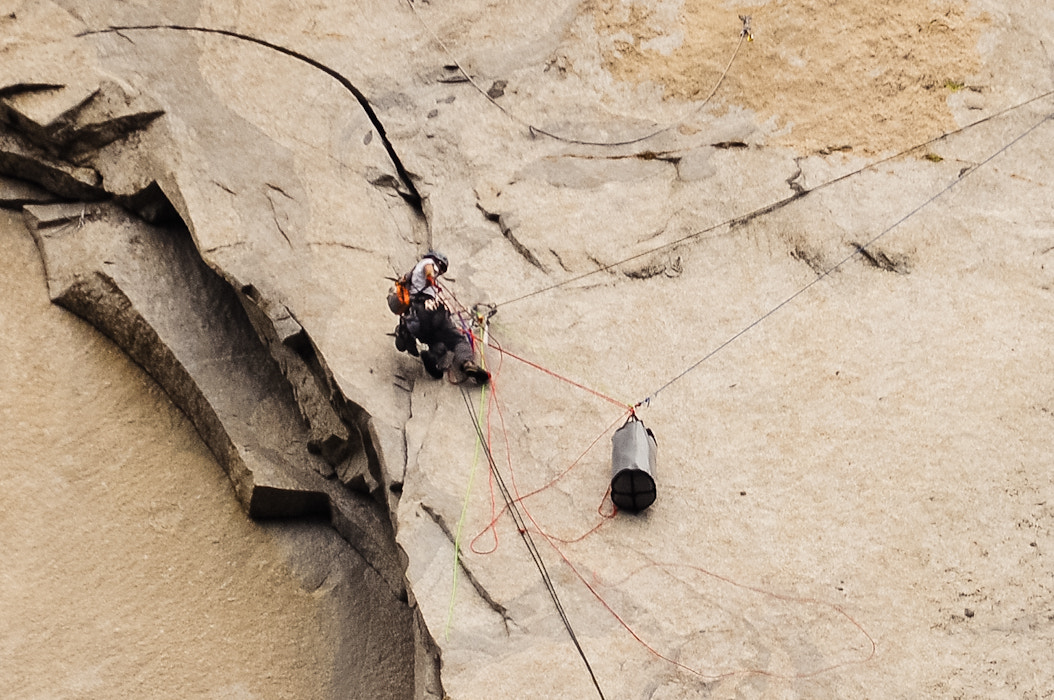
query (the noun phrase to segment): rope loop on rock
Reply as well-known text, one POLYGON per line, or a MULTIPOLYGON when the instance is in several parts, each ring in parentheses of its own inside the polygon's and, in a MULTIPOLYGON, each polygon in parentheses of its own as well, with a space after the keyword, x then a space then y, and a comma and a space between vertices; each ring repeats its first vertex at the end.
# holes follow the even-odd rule
POLYGON ((561 142, 577 145, 604 147, 618 147, 636 144, 650 139, 676 128, 691 116, 701 111, 710 101, 726 78, 744 42, 754 41, 749 28, 750 16, 738 16, 743 22, 743 28, 739 35, 739 39, 726 66, 708 94, 702 101, 693 106, 688 116, 677 122, 656 129, 639 137, 617 141, 600 141, 577 138, 563 135, 539 127, 521 118, 500 103, 469 74, 434 30, 420 15, 412 0, 405 1, 415 16, 446 55, 451 65, 456 67, 470 85, 482 96, 511 120, 523 127, 533 136, 542 135, 561 142))

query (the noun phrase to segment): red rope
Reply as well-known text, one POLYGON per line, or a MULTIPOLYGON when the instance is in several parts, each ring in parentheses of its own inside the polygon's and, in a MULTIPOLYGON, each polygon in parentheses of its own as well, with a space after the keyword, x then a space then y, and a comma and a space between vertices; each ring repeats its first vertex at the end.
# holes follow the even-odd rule
MULTIPOLYGON (((716 680, 741 675, 757 675, 780 679, 791 680, 809 678, 846 666, 870 661, 877 654, 877 643, 861 624, 838 605, 817 599, 786 595, 740 583, 691 564, 663 564, 653 561, 627 576, 625 581, 647 568, 656 567, 676 579, 667 568, 678 567, 689 568, 728 584, 761 595, 786 602, 815 605, 829 608, 845 619, 865 637, 870 647, 866 657, 837 663, 811 671, 789 674, 783 674, 761 669, 744 669, 714 674, 708 674, 665 655, 645 641, 611 606, 562 551, 551 540, 545 533, 538 530, 581 582, 618 623, 643 647, 654 656, 698 677, 710 680, 716 680)), ((536 523, 525 507, 524 511, 532 521, 536 523)))
POLYGON ((499 352, 555 378, 618 406, 632 410, 632 405, 626 402, 620 401, 559 374, 540 365, 508 351, 504 349, 498 344, 490 341, 489 346, 499 352))
MULTIPOLYGON (((628 412, 622 414, 599 434, 593 440, 571 463, 567 468, 543 485, 520 496, 511 459, 511 451, 496 388, 492 380, 492 390, 493 405, 497 410, 505 443, 505 449, 510 477, 516 497, 511 501, 515 504, 520 503, 548 489, 574 469, 607 433, 627 417, 628 412)), ((470 541, 470 549, 476 554, 489 554, 497 548, 497 537, 496 524, 509 508, 506 504, 498 511, 492 487, 491 491, 492 515, 490 522, 470 541), (495 544, 494 550, 481 551, 476 548, 476 542, 488 531, 492 531, 495 544)), ((566 543, 570 543, 579 541, 599 528, 603 521, 584 535, 570 540, 559 540, 566 543)), ((614 518, 615 510, 609 516, 601 513, 604 501, 610 491, 610 486, 597 510, 604 519, 614 518)), ((491 426, 488 419, 488 446, 490 447, 491 426)), ((541 532, 542 536, 549 537, 547 533, 541 532)))
MULTIPOLYGON (((489 383, 492 399, 487 412, 487 445, 492 455, 495 436, 493 414, 497 413, 500 434, 505 444, 506 461, 515 497, 511 503, 519 505, 536 532, 546 541, 599 603, 635 641, 652 655, 697 677, 714 680, 740 675, 756 675, 789 680, 809 678, 852 664, 869 662, 877 653, 876 642, 863 626, 838 605, 816 599, 785 595, 741 583, 691 564, 656 562, 645 556, 649 563, 626 576, 626 580, 649 568, 657 568, 676 580, 682 580, 670 571, 678 567, 690 569, 719 581, 757 594, 792 603, 827 607, 845 619, 863 635, 871 647, 865 658, 835 663, 816 670, 792 674, 782 674, 762 669, 745 669, 713 674, 706 673, 662 653, 640 636, 620 614, 607 602, 594 585, 579 570, 557 544, 576 544, 595 534, 617 514, 617 507, 612 503, 610 514, 602 511, 610 496, 610 485, 605 493, 597 510, 602 520, 581 535, 571 538, 562 538, 545 532, 524 501, 550 488, 574 469, 607 433, 634 412, 635 406, 622 402, 572 380, 504 349, 497 342, 488 342, 488 346, 498 352, 500 358, 489 383), (621 407, 625 411, 598 435, 565 469, 543 485, 523 495, 519 493, 512 460, 510 443, 500 399, 497 377, 506 355, 518 361, 599 398, 621 407)), ((494 492, 493 466, 490 477, 491 520, 470 542, 470 550, 482 556, 496 551, 499 545, 497 522, 510 506, 506 504, 499 511, 494 492), (485 551, 478 549, 476 542, 488 532, 492 534, 494 547, 485 551)), ((482 345, 479 338, 473 334, 473 340, 482 345)))
MULTIPOLYGON (((578 537, 563 538, 547 533, 533 515, 524 501, 548 489, 574 469, 608 432, 634 411, 632 406, 608 426, 575 458, 569 466, 542 486, 521 495, 516 481, 508 433, 505 423, 496 376, 502 365, 502 358, 492 375, 490 386, 492 400, 487 413, 487 443, 492 455, 495 436, 493 416, 497 413, 499 433, 504 443, 507 467, 515 496, 511 503, 518 504, 536 532, 545 540, 598 602, 633 639, 651 655, 699 678, 713 680, 742 675, 757 675, 788 680, 810 678, 848 665, 869 662, 877 653, 876 642, 860 623, 838 605, 817 599, 785 595, 741 583, 691 564, 657 562, 643 555, 648 563, 626 576, 624 581, 649 568, 657 568, 676 580, 682 580, 670 570, 678 567, 689 569, 735 587, 785 602, 826 607, 843 618, 863 635, 870 647, 865 657, 832 664, 818 669, 792 674, 783 674, 756 668, 713 673, 707 673, 662 653, 643 638, 607 601, 596 588, 601 582, 590 582, 558 546, 578 543, 595 534, 616 515, 617 509, 612 502, 610 514, 603 511, 610 495, 609 485, 596 511, 603 519, 578 537)), ((510 506, 506 504, 498 511, 494 491, 494 476, 491 472, 491 521, 470 543, 471 550, 478 554, 489 554, 497 550, 499 543, 497 522, 510 506), (476 542, 489 531, 495 544, 487 552, 477 549, 476 542)), ((549 371, 534 363, 502 350, 499 344, 489 343, 503 357, 507 355, 626 409, 626 405, 549 371)))

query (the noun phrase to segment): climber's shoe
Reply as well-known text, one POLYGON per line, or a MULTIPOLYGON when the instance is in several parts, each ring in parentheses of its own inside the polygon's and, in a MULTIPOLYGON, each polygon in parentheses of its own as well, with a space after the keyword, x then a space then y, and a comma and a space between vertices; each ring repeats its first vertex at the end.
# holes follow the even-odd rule
POLYGON ((481 385, 489 383, 490 378, 490 373, 473 362, 471 361, 466 361, 461 368, 463 372, 477 383, 481 385))

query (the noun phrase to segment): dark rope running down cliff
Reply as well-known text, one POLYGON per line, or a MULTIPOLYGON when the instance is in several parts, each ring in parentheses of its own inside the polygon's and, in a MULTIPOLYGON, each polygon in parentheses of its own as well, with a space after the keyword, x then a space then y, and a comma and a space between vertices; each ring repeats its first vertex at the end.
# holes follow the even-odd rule
POLYGON ((221 35, 256 44, 280 53, 305 63, 325 73, 337 81, 354 96, 374 126, 400 178, 407 190, 403 195, 419 214, 422 213, 422 199, 387 135, 382 123, 366 97, 351 81, 335 70, 310 57, 293 50, 262 39, 228 30, 214 28, 164 24, 150 25, 110 26, 103 29, 89 30, 78 33, 76 37, 128 31, 166 30, 221 35))

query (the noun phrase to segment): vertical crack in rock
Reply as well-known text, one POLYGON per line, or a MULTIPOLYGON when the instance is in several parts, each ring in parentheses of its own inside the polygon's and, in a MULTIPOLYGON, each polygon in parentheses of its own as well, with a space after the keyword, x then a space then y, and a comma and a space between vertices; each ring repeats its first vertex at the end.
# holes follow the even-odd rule
MULTIPOLYGON (((507 636, 509 633, 509 622, 514 622, 507 609, 493 598, 479 580, 467 566, 459 551, 458 564, 468 580, 482 600, 495 612, 501 617, 507 636)), ((455 548, 457 548, 456 538, 453 532, 440 513, 427 504, 422 503, 421 508, 436 524, 455 548)))
POLYGON ((497 223, 503 236, 507 239, 515 251, 530 264, 548 275, 549 271, 542 263, 534 253, 515 236, 513 229, 519 222, 505 214, 496 214, 485 209, 481 203, 476 203, 478 207, 488 221, 497 223))
POLYGON ((786 182, 795 195, 801 196, 807 193, 807 189, 801 184, 800 179, 802 177, 803 173, 801 166, 800 159, 796 158, 795 160, 796 172, 786 179, 786 182))
POLYGON ((881 250, 874 249, 858 243, 853 243, 852 246, 862 257, 867 263, 876 268, 897 274, 908 274, 910 271, 910 264, 908 258, 902 255, 889 254, 881 250))
POLYGON ((273 220, 278 231, 286 242, 289 247, 293 249, 293 244, 281 221, 287 217, 283 214, 280 214, 278 209, 275 204, 274 198, 271 193, 274 190, 282 191, 278 188, 274 188, 273 186, 269 186, 266 197, 271 210, 273 220))
POLYGON ((804 242, 800 242, 792 248, 789 254, 791 258, 798 260, 804 263, 818 276, 824 275, 828 270, 828 266, 824 258, 822 251, 818 250, 804 242))
POLYGON ((559 253, 555 250, 553 248, 549 248, 549 251, 553 256, 556 260, 559 266, 566 272, 574 272, 563 260, 559 253))
POLYGON ((238 296, 257 334, 264 343, 290 385, 296 399, 296 405, 309 430, 308 450, 321 456, 326 467, 323 472, 328 476, 335 473, 343 483, 358 492, 376 495, 383 482, 379 456, 376 450, 371 416, 359 406, 346 398, 336 385, 333 375, 307 332, 284 304, 271 301, 253 285, 241 286, 238 296))
POLYGON ((515 251, 519 254, 529 263, 543 272, 548 273, 548 269, 544 266, 534 253, 514 235, 513 228, 518 222, 503 214, 498 217, 498 223, 503 236, 509 241, 515 251))
POLYGON ((415 605, 414 625, 413 629, 415 653, 414 664, 414 699, 448 700, 449 696, 444 691, 440 672, 442 664, 441 659, 441 651, 433 638, 419 609, 415 605))

